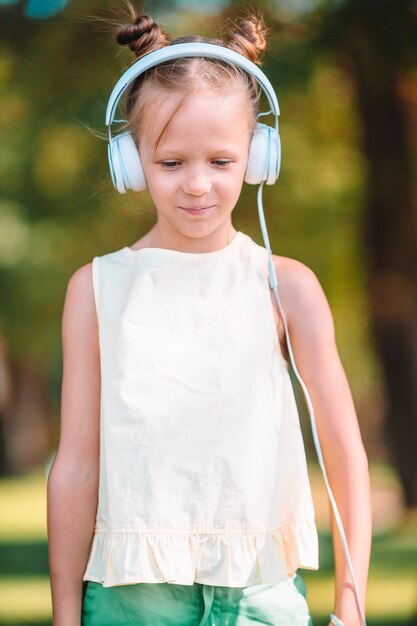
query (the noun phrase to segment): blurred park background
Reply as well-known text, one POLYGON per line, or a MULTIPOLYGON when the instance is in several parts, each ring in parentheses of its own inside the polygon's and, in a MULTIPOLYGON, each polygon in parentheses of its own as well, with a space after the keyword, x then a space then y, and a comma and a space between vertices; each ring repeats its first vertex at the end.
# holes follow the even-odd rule
MULTIPOLYGON (((371 472, 374 532, 367 604, 368 626, 417 625, 417 1, 400 0, 261 0, 248 3, 229 1, 151 0, 134 4, 158 20, 172 36, 194 34, 219 37, 226 17, 238 17, 246 6, 260 7, 271 29, 263 67, 276 90, 281 108, 282 170, 277 185, 264 188, 265 214, 273 252, 301 260, 315 271, 327 295, 334 315, 339 352, 351 385, 371 472)), ((104 117, 108 96, 117 78, 131 60, 98 18, 108 18, 112 10, 122 8, 122 1, 78 0, 0 0, 0 537, 0 625, 51 624, 46 532, 46 473, 58 444, 62 363, 60 324, 66 285, 72 273, 94 257, 130 245, 154 224, 155 214, 148 193, 120 195, 113 190, 108 172, 104 117)), ((326 626, 333 603, 333 557, 329 527, 327 495, 318 465, 309 423, 297 381, 293 378, 299 404, 320 536, 320 571, 301 570, 315 626, 326 626)), ((256 207, 257 187, 246 185, 234 213, 234 226, 263 245, 256 207)))

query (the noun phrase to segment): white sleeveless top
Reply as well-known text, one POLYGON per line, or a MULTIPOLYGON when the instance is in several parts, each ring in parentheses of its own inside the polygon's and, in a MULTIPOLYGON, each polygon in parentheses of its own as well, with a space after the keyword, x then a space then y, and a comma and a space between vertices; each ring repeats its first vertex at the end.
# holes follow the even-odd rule
POLYGON ((239 230, 230 243, 212 252, 196 253, 159 248, 123 249, 93 258, 92 274, 99 329, 101 372, 100 453, 99 496, 95 531, 83 580, 101 582, 105 587, 143 582, 165 582, 190 585, 195 582, 234 587, 278 582, 293 575, 297 568, 318 569, 318 537, 300 423, 287 364, 280 351, 268 279, 268 251, 239 230))

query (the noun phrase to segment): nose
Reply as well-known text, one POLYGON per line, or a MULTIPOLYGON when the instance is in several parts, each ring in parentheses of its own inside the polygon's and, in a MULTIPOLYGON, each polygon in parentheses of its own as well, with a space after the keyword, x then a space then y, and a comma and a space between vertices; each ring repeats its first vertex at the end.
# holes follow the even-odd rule
POLYGON ((211 181, 208 175, 201 170, 197 171, 189 169, 185 175, 185 179, 183 183, 183 191, 187 194, 195 196, 200 196, 205 194, 211 191, 212 185, 211 181))

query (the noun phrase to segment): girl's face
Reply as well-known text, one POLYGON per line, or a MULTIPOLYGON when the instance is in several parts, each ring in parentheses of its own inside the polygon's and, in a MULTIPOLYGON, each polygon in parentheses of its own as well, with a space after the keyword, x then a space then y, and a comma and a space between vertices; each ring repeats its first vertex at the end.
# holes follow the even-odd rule
POLYGON ((139 138, 139 150, 148 187, 157 211, 158 227, 167 235, 178 240, 185 237, 203 237, 220 228, 227 227, 231 224, 231 214, 238 200, 246 171, 251 134, 248 104, 242 92, 222 94, 208 91, 185 101, 170 121, 154 154, 154 141, 173 111, 178 100, 176 96, 167 98, 156 95, 153 101, 152 120, 148 119, 145 111, 144 129, 139 138))

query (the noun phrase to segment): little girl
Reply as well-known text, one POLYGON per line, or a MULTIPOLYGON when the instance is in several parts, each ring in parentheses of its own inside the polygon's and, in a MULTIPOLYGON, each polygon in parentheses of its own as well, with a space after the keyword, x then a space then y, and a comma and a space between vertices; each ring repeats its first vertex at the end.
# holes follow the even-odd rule
MULTIPOLYGON (((363 626, 371 537, 369 470, 351 394, 336 346, 333 322, 327 299, 314 273, 301 262, 274 254, 234 227, 231 218, 244 182, 255 182, 256 155, 263 125, 258 126, 259 81, 254 78, 267 31, 263 18, 250 11, 223 41, 195 36, 172 39, 149 15, 138 15, 129 3, 133 22, 118 29, 117 42, 130 47, 137 59, 187 43, 220 45, 237 63, 198 53, 155 64, 141 73, 126 78, 126 135, 110 142, 109 158, 113 182, 119 191, 149 189, 156 211, 156 224, 136 242, 100 256, 77 270, 68 283, 62 320, 63 364, 61 430, 59 447, 48 478, 48 537, 54 626, 126 626, 213 626, 265 624, 273 626, 311 626, 312 621, 299 568, 318 570, 318 539, 301 429, 289 373, 290 360, 315 411, 324 462, 340 513, 330 511, 337 578, 330 624, 363 626), (343 521, 351 558, 337 531, 343 521), (279 282, 281 301, 272 280, 270 263, 279 282)), ((279 171, 277 137, 267 129, 276 154, 268 147, 268 157, 274 164, 266 182, 274 183, 279 171)))

